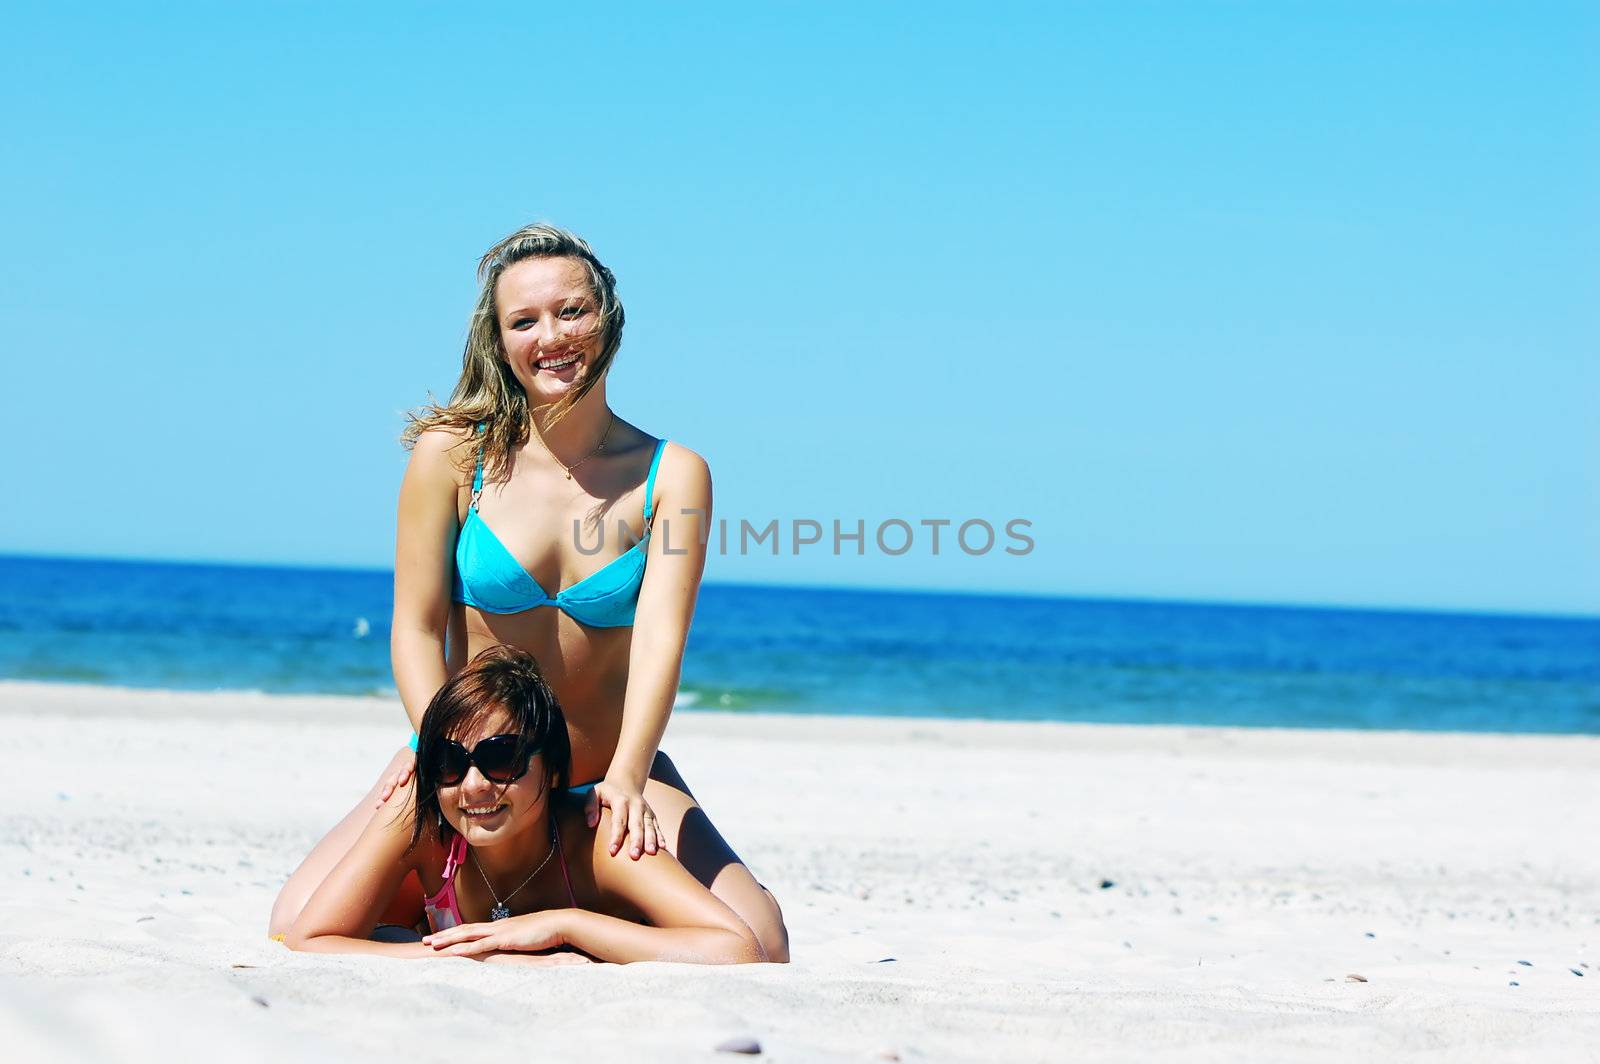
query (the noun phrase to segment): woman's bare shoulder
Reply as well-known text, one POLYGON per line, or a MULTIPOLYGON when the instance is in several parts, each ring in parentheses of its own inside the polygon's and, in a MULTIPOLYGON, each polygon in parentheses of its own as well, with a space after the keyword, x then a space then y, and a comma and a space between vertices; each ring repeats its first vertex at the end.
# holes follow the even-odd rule
POLYGON ((434 426, 425 430, 418 435, 413 446, 413 454, 431 459, 442 459, 459 460, 462 455, 473 451, 476 438, 475 434, 466 428, 457 426, 434 426))
POLYGON ((436 481, 454 483, 461 481, 465 470, 470 470, 475 458, 476 446, 474 434, 462 428, 443 426, 435 426, 419 434, 413 446, 407 474, 421 475, 431 482, 436 481))
POLYGON ((416 781, 414 777, 396 788, 392 795, 381 803, 363 835, 371 835, 370 844, 374 851, 420 872, 426 870, 436 879, 447 848, 430 830, 415 832, 416 814, 416 781))
POLYGON ((709 467, 704 457, 687 446, 675 441, 667 440, 662 454, 660 475, 668 475, 669 468, 679 476, 701 472, 709 476, 709 467))
POLYGON ((701 507, 709 501, 712 481, 708 463, 700 454, 684 445, 668 441, 663 451, 657 473, 657 487, 661 497, 682 500, 683 504, 692 508, 701 507))

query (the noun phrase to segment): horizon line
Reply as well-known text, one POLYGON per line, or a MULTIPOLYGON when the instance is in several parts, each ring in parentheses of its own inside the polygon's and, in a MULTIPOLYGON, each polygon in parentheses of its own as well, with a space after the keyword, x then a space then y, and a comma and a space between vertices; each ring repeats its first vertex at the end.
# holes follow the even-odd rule
MULTIPOLYGON (((703 587, 714 587, 937 596, 962 596, 1087 602, 1197 606, 1218 606, 1247 609, 1306 610, 1383 613, 1435 614, 1585 621, 1600 621, 1600 612, 1448 607, 1344 602, 1237 599, 1209 599, 1123 594, 1019 591, 1010 589, 955 588, 715 580, 702 582, 703 587)), ((297 570, 319 572, 393 574, 393 567, 329 563, 117 556, 86 554, 54 554, 0 551, 0 561, 8 560, 101 563, 136 565, 149 564, 199 568, 297 570)))

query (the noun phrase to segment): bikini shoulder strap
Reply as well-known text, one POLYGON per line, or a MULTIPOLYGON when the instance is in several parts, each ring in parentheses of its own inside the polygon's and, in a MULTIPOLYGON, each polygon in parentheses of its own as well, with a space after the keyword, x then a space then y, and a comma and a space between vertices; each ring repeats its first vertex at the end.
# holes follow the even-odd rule
MULTIPOLYGON (((469 507, 475 511, 478 507, 483 488, 484 455, 482 445, 479 444, 472 486, 472 492, 469 507)), ((478 422, 476 428, 477 434, 481 436, 486 428, 484 422, 478 422)))
POLYGON ((579 908, 570 877, 559 830, 552 816, 552 831, 563 876, 573 908, 579 908))
POLYGON ((654 493, 654 486, 660 461, 667 442, 664 438, 657 443, 649 470, 646 485, 646 492, 643 512, 644 524, 648 530, 653 513, 654 493))
POLYGON ((467 846, 465 837, 455 833, 450 846, 441 878, 446 883, 450 882, 456 870, 465 861, 467 846))

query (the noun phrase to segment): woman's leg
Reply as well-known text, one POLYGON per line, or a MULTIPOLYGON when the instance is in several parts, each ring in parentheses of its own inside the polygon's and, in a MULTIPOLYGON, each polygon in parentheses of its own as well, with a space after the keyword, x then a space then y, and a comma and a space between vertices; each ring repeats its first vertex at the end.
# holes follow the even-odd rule
POLYGON ((789 961, 788 935, 777 900, 755 878, 709 820, 669 757, 658 751, 644 796, 656 816, 667 846, 685 868, 742 918, 756 935, 771 962, 789 961))
MULTIPOLYGON (((320 840, 289 878, 275 901, 269 922, 268 936, 275 936, 286 932, 316 889, 354 844, 380 806, 379 795, 383 783, 414 756, 408 748, 398 752, 370 790, 345 817, 320 840)), ((402 885, 394 901, 385 912, 383 922, 410 925, 416 923, 422 913, 422 890, 414 875, 410 875, 402 885)))

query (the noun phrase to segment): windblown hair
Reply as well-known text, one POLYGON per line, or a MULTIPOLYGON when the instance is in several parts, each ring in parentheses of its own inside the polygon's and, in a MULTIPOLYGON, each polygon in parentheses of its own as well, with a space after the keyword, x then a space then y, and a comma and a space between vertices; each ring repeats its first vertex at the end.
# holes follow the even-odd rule
POLYGON ((410 413, 401 441, 409 450, 425 430, 443 427, 471 436, 483 425, 476 448, 464 449, 472 458, 481 453, 491 479, 508 473, 511 453, 528 440, 530 429, 527 395, 511 371, 502 346, 495 294, 499 279, 508 267, 530 258, 570 258, 582 264, 587 273, 601 337, 599 353, 579 386, 559 401, 550 412, 551 424, 559 420, 605 376, 621 344, 625 317, 612 271, 602 264, 586 241, 565 229, 544 222, 527 225, 498 242, 485 253, 478 266, 479 295, 470 320, 464 349, 462 372, 448 402, 442 406, 432 402, 410 413))
POLYGON ((469 731, 492 714, 503 709, 511 718, 508 732, 520 735, 519 757, 542 754, 550 795, 566 790, 571 754, 568 732, 558 700, 546 682, 533 655, 514 647, 498 644, 484 650, 442 686, 430 702, 420 725, 416 759, 413 846, 426 834, 443 843, 449 833, 438 799, 440 780, 439 766, 445 743, 469 731))

